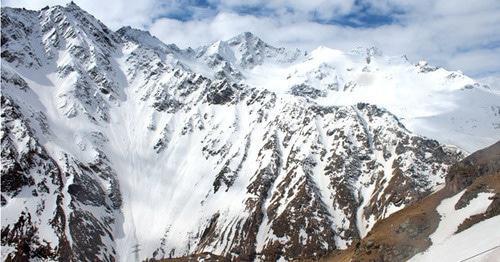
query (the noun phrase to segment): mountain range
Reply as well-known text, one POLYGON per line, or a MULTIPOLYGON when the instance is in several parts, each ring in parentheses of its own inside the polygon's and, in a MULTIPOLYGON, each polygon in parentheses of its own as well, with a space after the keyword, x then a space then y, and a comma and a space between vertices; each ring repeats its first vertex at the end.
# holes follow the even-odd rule
POLYGON ((479 83, 462 73, 432 66, 424 61, 412 63, 405 57, 384 56, 376 47, 360 48, 347 52, 324 47, 306 51, 274 47, 248 32, 201 47, 182 49, 173 44, 166 44, 146 31, 127 27, 114 31, 72 2, 65 6, 46 7, 39 11, 2 7, 1 23, 1 144, 1 225, 2 261, 121 261, 182 259, 258 261, 340 259, 387 261, 426 260, 463 243, 491 231, 480 246, 462 249, 451 261, 465 258, 491 246, 500 245, 500 235, 490 229, 500 226, 499 179, 500 141, 500 89, 479 83), (398 243, 387 243, 388 234, 398 243))

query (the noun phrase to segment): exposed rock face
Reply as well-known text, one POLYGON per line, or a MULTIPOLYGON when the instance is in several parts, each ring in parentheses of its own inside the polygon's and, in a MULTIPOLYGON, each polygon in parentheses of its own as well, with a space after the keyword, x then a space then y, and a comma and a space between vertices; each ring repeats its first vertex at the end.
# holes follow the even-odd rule
POLYGON ((194 50, 180 50, 138 30, 123 28, 115 33, 72 3, 65 7, 53 7, 36 12, 9 8, 2 8, 2 195, 2 259, 43 259, 90 261, 135 260, 134 247, 140 246, 140 258, 163 258, 212 254, 221 259, 260 260, 317 258, 339 249, 343 249, 365 236, 376 222, 428 195, 443 182, 450 166, 463 157, 461 152, 410 132, 395 115, 380 107, 364 103, 342 106, 322 106, 310 99, 323 93, 302 88, 291 96, 246 86, 239 71, 270 61, 286 62, 301 57, 301 53, 272 47, 247 32, 231 40, 194 50), (193 61, 209 68, 211 74, 205 75, 196 72, 189 66, 193 61))
POLYGON ((472 201, 477 198, 479 194, 488 194, 492 195, 485 211, 467 217, 459 224, 453 234, 459 234, 481 222, 494 217, 500 215, 500 168, 498 164, 500 160, 500 141, 488 148, 478 151, 452 166, 446 176, 446 186, 435 193, 407 207, 383 220, 378 221, 371 232, 362 240, 346 250, 342 251, 323 259, 327 261, 405 261, 417 254, 426 250, 433 245, 439 245, 439 243, 433 243, 430 237, 441 227, 448 227, 451 225, 442 225, 443 216, 437 211, 444 200, 457 199, 453 204, 453 211, 459 211, 469 207, 472 201))
POLYGON ((237 81, 245 78, 242 72, 246 69, 251 69, 266 62, 271 62, 277 64, 291 62, 299 58, 305 57, 305 53, 298 50, 293 51, 282 48, 277 48, 269 45, 256 36, 249 32, 245 32, 226 41, 218 41, 210 45, 201 47, 194 50, 196 58, 202 63, 207 65, 214 72, 213 76, 218 79, 229 79, 237 81))
POLYGON ((26 259, 68 259, 98 260, 111 261, 116 254, 112 241, 111 228, 121 204, 121 199, 116 176, 106 163, 82 163, 65 153, 49 153, 38 141, 37 132, 30 126, 45 127, 44 116, 33 117, 28 120, 21 114, 21 109, 12 99, 2 95, 2 155, 2 168, 1 172, 2 184, 2 209, 4 220, 2 224, 2 246, 13 252, 5 252, 5 259, 14 261, 26 259), (102 191, 100 181, 107 181, 110 187, 108 192, 102 191))
POLYGON ((446 177, 446 183, 455 191, 459 191, 468 186, 478 177, 488 174, 498 174, 500 167, 500 141, 491 146, 482 150, 480 150, 469 156, 459 163, 454 165, 446 177))

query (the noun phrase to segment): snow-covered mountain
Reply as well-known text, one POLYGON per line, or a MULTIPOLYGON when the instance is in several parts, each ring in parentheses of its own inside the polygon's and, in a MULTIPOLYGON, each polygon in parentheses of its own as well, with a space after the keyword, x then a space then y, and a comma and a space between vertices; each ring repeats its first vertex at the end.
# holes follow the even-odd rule
POLYGON ((347 53, 323 47, 310 53, 273 47, 250 33, 194 49, 181 49, 172 44, 165 44, 147 32, 125 27, 114 32, 71 2, 66 6, 48 7, 38 11, 2 7, 1 65, 2 217, 2 259, 105 261, 176 257, 206 253, 240 260, 264 260, 316 258, 346 247, 366 236, 375 223, 412 204, 442 187, 449 167, 467 154, 500 139, 500 91, 480 84, 460 73, 432 67, 423 62, 414 65, 403 58, 384 57, 374 48, 357 50, 347 53))

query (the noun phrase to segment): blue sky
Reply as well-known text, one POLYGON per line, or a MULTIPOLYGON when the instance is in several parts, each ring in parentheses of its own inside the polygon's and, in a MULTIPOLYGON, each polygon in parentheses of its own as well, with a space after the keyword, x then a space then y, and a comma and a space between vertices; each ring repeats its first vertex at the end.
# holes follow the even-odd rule
MULTIPOLYGON (((221 39, 227 39, 243 31, 253 32, 272 45, 311 50, 318 46, 325 46, 345 50, 349 50, 357 47, 377 46, 386 55, 406 55, 411 61, 426 60, 435 65, 454 70, 461 70, 474 77, 492 81, 500 79, 500 1, 496 0, 342 0, 309 0, 303 1, 279 0, 143 0, 74 0, 78 5, 98 18, 113 29, 128 25, 147 30, 166 43, 174 43, 182 47, 203 45, 221 39)), ((39 9, 47 5, 66 4, 65 0, 3 0, 2 5, 39 9)))

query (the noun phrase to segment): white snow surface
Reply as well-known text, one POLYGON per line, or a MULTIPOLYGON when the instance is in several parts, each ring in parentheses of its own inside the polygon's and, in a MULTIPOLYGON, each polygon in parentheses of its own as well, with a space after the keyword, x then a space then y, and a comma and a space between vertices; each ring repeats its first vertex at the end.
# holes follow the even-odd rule
POLYGON ((492 144, 500 139, 500 90, 479 83, 458 71, 448 71, 442 68, 432 68, 424 60, 415 65, 401 57, 388 57, 357 52, 345 52, 325 47, 319 47, 311 52, 306 58, 283 64, 265 63, 244 72, 245 82, 252 86, 268 89, 278 93, 289 93, 291 87, 300 84, 306 84, 319 90, 326 92, 326 96, 317 98, 318 103, 324 105, 352 105, 362 101, 384 107, 399 117, 408 129, 421 135, 436 139, 442 143, 454 145, 471 152, 492 144), (366 61, 369 57, 370 63, 366 61))
POLYGON ((477 197, 471 200, 467 206, 457 210, 453 207, 465 192, 465 190, 450 198, 443 200, 437 209, 441 217, 440 223, 436 231, 430 236, 432 244, 427 250, 414 256, 410 261, 416 262, 423 261, 431 261, 438 258, 442 261, 460 261, 475 256, 472 260, 466 261, 496 261, 490 259, 499 258, 494 254, 498 254, 500 247, 500 230, 495 230, 500 228, 500 216, 493 217, 476 224, 469 228, 455 235, 455 233, 458 227, 464 220, 473 215, 485 212, 492 200, 493 193, 479 193, 477 197), (496 248, 488 252, 484 252, 492 248, 496 248))
POLYGON ((500 216, 496 216, 489 219, 485 220, 458 234, 449 236, 447 239, 440 243, 432 245, 428 250, 415 256, 408 261, 416 262, 433 261, 439 257, 439 261, 448 262, 453 262, 460 261, 477 255, 479 255, 467 261, 487 262, 485 261, 497 261, 500 254, 500 230, 495 230, 500 228, 500 216), (479 254, 493 248, 495 248, 488 252, 481 254, 479 254))

